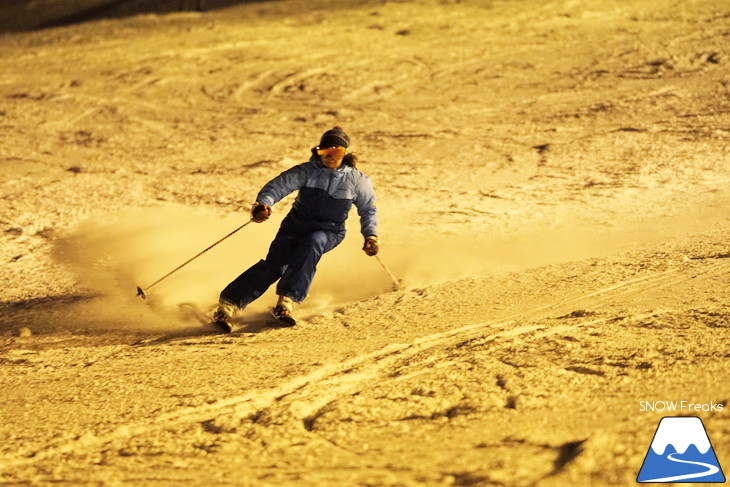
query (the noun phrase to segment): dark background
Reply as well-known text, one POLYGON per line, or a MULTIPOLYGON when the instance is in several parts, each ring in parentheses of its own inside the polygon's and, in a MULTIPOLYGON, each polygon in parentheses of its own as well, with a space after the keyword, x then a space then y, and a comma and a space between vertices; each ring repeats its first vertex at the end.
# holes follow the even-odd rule
POLYGON ((204 11, 221 8, 242 3, 254 3, 258 0, 0 0, 0 32, 23 31, 91 20, 100 18, 119 17, 143 13, 161 13, 177 11, 204 11))

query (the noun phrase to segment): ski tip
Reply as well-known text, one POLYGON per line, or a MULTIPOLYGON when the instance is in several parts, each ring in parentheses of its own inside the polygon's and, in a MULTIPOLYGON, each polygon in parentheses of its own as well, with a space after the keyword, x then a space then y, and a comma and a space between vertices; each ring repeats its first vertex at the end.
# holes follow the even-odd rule
POLYGON ((143 299, 146 299, 146 296, 143 290, 138 285, 137 290, 137 296, 139 296, 143 299))

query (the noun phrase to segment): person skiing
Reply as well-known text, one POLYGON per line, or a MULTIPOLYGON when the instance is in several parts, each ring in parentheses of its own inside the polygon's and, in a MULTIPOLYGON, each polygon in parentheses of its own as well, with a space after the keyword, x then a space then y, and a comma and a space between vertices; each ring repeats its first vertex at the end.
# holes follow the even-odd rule
POLYGON ((377 235, 377 216, 373 186, 369 178, 356 168, 356 156, 348 152, 350 138, 341 127, 337 126, 323 133, 318 146, 312 148, 309 161, 286 170, 263 186, 252 207, 251 218, 255 223, 262 223, 270 217, 274 205, 290 193, 299 191, 290 211, 283 220, 265 258, 252 266, 235 279, 220 293, 219 302, 213 313, 213 322, 226 332, 231 332, 231 320, 245 307, 264 293, 274 282, 279 281, 276 288, 278 300, 271 313, 284 326, 294 326, 293 306, 305 299, 315 274, 317 264, 323 254, 335 248, 345 238, 345 222, 353 203, 356 207, 360 218, 360 229, 364 239, 363 251, 370 257, 378 253, 380 245, 377 235))

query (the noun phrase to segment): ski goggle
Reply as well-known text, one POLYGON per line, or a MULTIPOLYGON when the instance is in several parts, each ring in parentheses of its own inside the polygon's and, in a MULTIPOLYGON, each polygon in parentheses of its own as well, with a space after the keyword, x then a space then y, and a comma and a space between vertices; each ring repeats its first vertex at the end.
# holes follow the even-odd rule
POLYGON ((345 156, 348 150, 344 147, 338 146, 334 146, 336 147, 317 148, 317 154, 320 156, 325 156, 325 155, 337 158, 341 158, 345 156))

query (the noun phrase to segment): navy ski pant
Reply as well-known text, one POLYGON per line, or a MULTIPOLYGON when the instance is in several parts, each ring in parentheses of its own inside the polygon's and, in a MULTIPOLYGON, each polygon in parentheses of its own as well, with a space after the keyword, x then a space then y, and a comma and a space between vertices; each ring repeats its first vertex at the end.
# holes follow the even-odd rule
POLYGON ((259 297, 275 282, 279 280, 276 291, 278 295, 286 296, 297 302, 303 301, 307 295, 316 271, 316 267, 323 254, 335 248, 344 239, 345 233, 320 230, 301 233, 281 227, 270 246, 267 257, 255 264, 230 283, 220 294, 220 300, 232 303, 242 308, 259 297))

